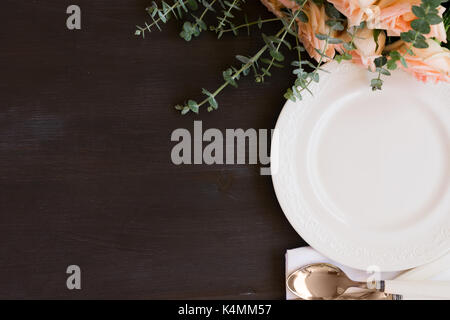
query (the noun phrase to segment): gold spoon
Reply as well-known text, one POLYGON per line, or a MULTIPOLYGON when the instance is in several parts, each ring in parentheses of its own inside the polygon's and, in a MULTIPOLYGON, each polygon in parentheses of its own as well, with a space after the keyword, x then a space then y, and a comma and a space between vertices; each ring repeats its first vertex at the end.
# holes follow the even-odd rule
POLYGON ((292 273, 287 279, 286 283, 288 288, 292 293, 301 298, 307 300, 331 300, 339 298, 344 298, 343 294, 345 293, 348 288, 353 287, 369 290, 381 299, 399 299, 399 296, 389 296, 373 290, 375 286, 373 282, 374 287, 370 289, 366 282, 357 282, 349 279, 345 273, 337 267, 330 264, 322 263, 316 264, 308 265, 292 273))

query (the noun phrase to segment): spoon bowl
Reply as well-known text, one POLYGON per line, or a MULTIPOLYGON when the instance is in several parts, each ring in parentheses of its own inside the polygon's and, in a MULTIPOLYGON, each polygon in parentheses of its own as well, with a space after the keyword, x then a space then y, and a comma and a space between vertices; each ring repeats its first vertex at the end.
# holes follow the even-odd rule
POLYGON ((286 283, 287 287, 292 293, 305 300, 330 300, 335 299, 344 294, 349 287, 355 287, 368 289, 367 284, 350 280, 344 272, 339 268, 330 264, 324 263, 319 263, 305 266, 292 273, 287 279, 286 283))

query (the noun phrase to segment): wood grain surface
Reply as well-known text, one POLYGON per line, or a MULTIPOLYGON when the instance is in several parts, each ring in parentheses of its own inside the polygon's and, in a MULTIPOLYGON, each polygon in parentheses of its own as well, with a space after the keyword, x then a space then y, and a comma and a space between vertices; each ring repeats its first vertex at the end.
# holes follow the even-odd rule
MULTIPOLYGON (((99 0, 2 0, 0 38, 0 67, 2 79, 0 83, 0 299, 179 299, 183 298, 284 299, 284 256, 286 249, 306 245, 286 221, 275 197, 270 177, 260 175, 257 165, 204 165, 176 166, 171 163, 170 153, 174 143, 170 141, 171 132, 178 127, 192 129, 194 120, 203 120, 203 128, 273 128, 284 101, 282 95, 293 80, 289 66, 277 72, 263 84, 256 84, 252 78, 243 79, 238 90, 230 89, 220 96, 220 111, 182 117, 171 107, 187 98, 199 99, 202 86, 211 90, 221 84, 221 72, 235 62, 234 55, 255 53, 263 43, 257 31, 237 37, 226 35, 219 41, 209 32, 189 43, 179 38, 180 22, 173 21, 164 26, 164 32, 154 32, 144 40, 134 36, 135 25, 143 23, 147 17, 144 9, 151 1, 99 0), (82 12, 82 30, 71 31, 66 28, 66 8, 71 4, 80 5, 82 12), (66 267, 72 264, 80 265, 82 272, 82 290, 66 289, 66 267)), ((246 6, 250 19, 270 15, 257 0, 248 0, 246 6)), ((263 28, 266 34, 276 33, 280 26, 276 24, 263 28)))

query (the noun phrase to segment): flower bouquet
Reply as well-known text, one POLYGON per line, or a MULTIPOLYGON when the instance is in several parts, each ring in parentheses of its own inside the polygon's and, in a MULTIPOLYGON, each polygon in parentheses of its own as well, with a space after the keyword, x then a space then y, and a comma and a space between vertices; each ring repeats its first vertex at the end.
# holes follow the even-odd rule
POLYGON ((217 96, 228 86, 237 87, 237 82, 241 77, 253 74, 256 82, 263 82, 266 77, 270 76, 273 68, 282 67, 285 60, 283 50, 295 50, 297 58, 291 62, 296 79, 291 88, 286 90, 285 98, 295 101, 308 91, 311 83, 320 81, 320 71, 325 63, 334 60, 339 62, 348 61, 366 68, 375 74, 369 86, 374 90, 381 90, 383 85, 383 76, 389 76, 395 69, 403 69, 421 81, 450 82, 450 53, 447 42, 447 35, 450 23, 450 16, 443 5, 446 0, 272 0, 260 0, 274 14, 273 18, 248 21, 247 16, 241 25, 235 22, 235 14, 244 10, 245 0, 174 0, 172 4, 162 1, 159 6, 155 1, 147 10, 152 21, 137 27, 136 35, 143 36, 156 28, 158 29, 172 17, 185 20, 180 35, 187 42, 198 36, 204 31, 213 31, 220 38, 226 33, 238 34, 240 30, 255 27, 261 29, 265 23, 280 23, 280 29, 276 34, 268 35, 261 32, 264 44, 260 50, 253 55, 236 55, 239 65, 230 67, 223 72, 224 83, 214 91, 202 90, 205 97, 202 101, 188 100, 185 104, 174 107, 184 115, 190 112, 198 113, 201 107, 206 107, 208 112, 218 109, 217 96), (204 19, 210 14, 215 16, 214 23, 209 23, 204 19))

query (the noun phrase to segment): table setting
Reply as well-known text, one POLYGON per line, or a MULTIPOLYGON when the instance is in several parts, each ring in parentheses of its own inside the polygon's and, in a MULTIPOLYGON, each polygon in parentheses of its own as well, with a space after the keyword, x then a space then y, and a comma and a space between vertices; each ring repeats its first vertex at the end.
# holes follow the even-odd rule
POLYGON ((63 2, 5 0, 3 13, 5 22, 0 63, 6 81, 0 83, 0 131, 1 208, 0 213, 0 299, 79 299, 146 300, 155 313, 188 318, 234 318, 239 315, 279 317, 316 307, 310 300, 394 301, 450 300, 450 8, 447 0, 149 0, 132 3, 116 0, 63 2))
POLYGON ((330 0, 261 0, 261 4, 274 14, 272 18, 236 23, 234 14, 243 10, 244 1, 214 1, 194 1, 154 4, 147 10, 153 21, 137 27, 136 35, 144 37, 169 19, 169 15, 182 19, 184 12, 200 9, 194 20, 184 22, 180 37, 189 42, 209 29, 219 38, 228 33, 234 34, 270 23, 281 23, 281 30, 274 35, 261 34, 265 44, 255 55, 237 55, 238 64, 223 71, 224 84, 215 90, 201 89, 205 99, 198 102, 192 98, 174 108, 182 114, 219 111, 218 95, 228 87, 237 87, 241 78, 253 74, 256 83, 262 83, 286 63, 283 49, 297 52, 298 58, 290 63, 296 79, 284 95, 287 101, 280 113, 275 128, 277 138, 271 142, 271 176, 276 196, 287 219, 295 230, 311 247, 288 250, 286 254, 286 298, 313 300, 385 300, 450 299, 450 104, 450 53, 447 40, 450 19, 443 0, 376 1, 330 0), (216 15, 218 22, 208 27, 203 18, 210 13, 216 15))
MULTIPOLYGON (((450 285, 448 276, 449 220, 448 155, 449 112, 449 89, 435 84, 424 85, 416 98, 424 97, 430 89, 430 109, 439 108, 443 111, 427 126, 422 101, 416 105, 421 114, 413 115, 415 92, 410 92, 415 80, 403 73, 394 74, 386 83, 386 88, 380 101, 371 101, 366 93, 359 94, 358 89, 365 90, 366 71, 352 65, 328 64, 327 68, 351 68, 353 72, 338 76, 339 72, 327 73, 321 83, 334 83, 338 94, 332 95, 331 90, 297 104, 289 101, 284 108, 277 123, 279 137, 272 146, 272 177, 277 198, 288 220, 298 233, 315 249, 303 248, 288 251, 286 255, 287 288, 293 272, 312 262, 339 264, 356 280, 365 282, 374 270, 379 271, 382 280, 401 279, 403 285, 411 284, 411 288, 395 287, 382 289, 394 295, 366 294, 381 288, 368 288, 347 298, 384 300, 449 299, 450 285), (439 265, 440 269, 428 274, 413 276, 416 267, 426 270, 429 263, 439 265), (409 96, 411 100, 403 104, 391 105, 399 91, 402 98, 409 96), (443 128, 437 136, 427 135, 431 128, 443 128), (438 168, 444 170, 436 173, 435 185, 427 185, 438 168)), ((291 288, 287 293, 287 298, 306 297, 291 288)), ((341 299, 342 293, 323 298, 341 299)), ((331 283, 333 279, 324 279, 318 282, 331 283)), ((348 284, 354 288, 359 284, 348 284)), ((320 298, 308 295, 311 299, 320 298)))

